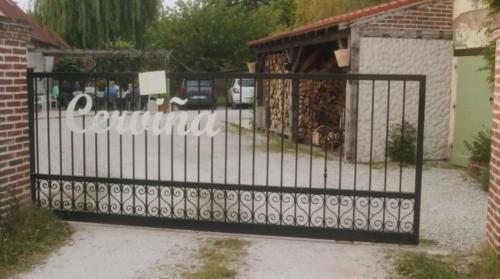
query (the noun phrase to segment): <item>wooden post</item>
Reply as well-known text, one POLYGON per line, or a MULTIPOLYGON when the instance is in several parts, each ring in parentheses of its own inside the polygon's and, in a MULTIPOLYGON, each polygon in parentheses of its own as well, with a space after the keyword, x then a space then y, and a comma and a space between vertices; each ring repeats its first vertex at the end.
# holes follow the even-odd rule
MULTIPOLYGON (((356 131, 358 123, 357 101, 358 99, 359 85, 359 81, 349 81, 346 86, 346 106, 345 115, 346 119, 345 136, 344 157, 351 162, 356 160, 356 147, 357 135, 356 131)), ((359 73, 359 64, 360 42, 360 33, 358 28, 352 28, 349 42, 351 51, 351 60, 350 73, 359 73)))

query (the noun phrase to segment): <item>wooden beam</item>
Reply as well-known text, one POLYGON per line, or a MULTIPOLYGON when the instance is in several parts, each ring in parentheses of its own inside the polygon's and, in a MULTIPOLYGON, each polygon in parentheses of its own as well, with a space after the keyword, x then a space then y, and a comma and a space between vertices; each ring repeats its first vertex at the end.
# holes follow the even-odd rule
POLYGON ((297 72, 298 65, 302 56, 303 48, 303 46, 299 47, 297 55, 294 58, 292 69, 292 72, 295 73, 297 72))
POLYGON ((302 63, 300 68, 299 72, 302 73, 306 72, 314 63, 318 57, 321 51, 321 49, 320 48, 316 48, 314 52, 302 63))
POLYGON ((348 39, 350 31, 347 29, 339 31, 332 32, 334 31, 327 32, 313 36, 306 37, 300 38, 291 38, 290 41, 276 41, 268 44, 264 44, 260 46, 253 47, 257 53, 261 53, 282 51, 283 49, 287 49, 306 46, 331 42, 334 42, 340 39, 348 39))

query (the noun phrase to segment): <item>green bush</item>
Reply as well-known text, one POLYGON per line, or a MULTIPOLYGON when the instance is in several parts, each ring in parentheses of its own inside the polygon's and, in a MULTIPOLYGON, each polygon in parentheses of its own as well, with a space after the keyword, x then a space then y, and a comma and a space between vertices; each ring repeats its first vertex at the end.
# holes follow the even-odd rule
POLYGON ((479 132, 475 137, 474 135, 472 142, 464 141, 464 143, 467 149, 471 154, 470 159, 471 160, 481 163, 487 163, 490 161, 491 151, 491 131, 485 129, 479 132))
POLYGON ((482 188, 486 193, 489 189, 489 187, 490 177, 489 170, 484 170, 486 171, 481 171, 480 180, 482 188))
POLYGON ((84 68, 84 63, 82 59, 78 58, 75 58, 67 57, 65 58, 61 58, 57 63, 54 69, 54 72, 83 72, 85 67, 84 68))
POLYGON ((99 80, 98 80, 96 84, 97 88, 100 90, 105 90, 105 87, 106 89, 108 83, 107 80, 103 79, 99 80))
POLYGON ((392 161, 401 161, 405 163, 414 163, 416 158, 416 138, 417 132, 415 127, 410 123, 406 121, 402 124, 397 124, 392 126, 390 130, 389 139, 387 150, 388 155, 392 161))

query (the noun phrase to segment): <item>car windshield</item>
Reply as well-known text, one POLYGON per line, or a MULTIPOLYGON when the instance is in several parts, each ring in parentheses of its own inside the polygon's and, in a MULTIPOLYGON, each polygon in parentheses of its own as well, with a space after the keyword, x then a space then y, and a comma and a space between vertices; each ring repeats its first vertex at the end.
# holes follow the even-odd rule
POLYGON ((241 80, 241 86, 244 87, 254 87, 255 85, 255 80, 251 79, 245 79, 241 80))
POLYGON ((187 83, 186 81, 187 87, 198 87, 198 82, 200 87, 210 87, 212 86, 212 82, 209 80, 188 80, 187 83))

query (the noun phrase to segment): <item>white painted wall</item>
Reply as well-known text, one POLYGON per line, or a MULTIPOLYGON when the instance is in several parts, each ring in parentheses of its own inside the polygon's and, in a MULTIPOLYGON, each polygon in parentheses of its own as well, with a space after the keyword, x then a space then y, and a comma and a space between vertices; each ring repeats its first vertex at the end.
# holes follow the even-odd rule
POLYGON ((454 19, 465 12, 478 9, 486 8, 486 5, 480 0, 455 0, 454 3, 454 19))
MULTIPOLYGON (((447 158, 447 144, 449 128, 449 121, 453 46, 451 41, 441 40, 408 39, 396 38, 374 38, 362 37, 360 43, 360 60, 359 69, 360 73, 381 74, 422 74, 427 76, 424 152, 424 158, 432 160, 447 158)), ((372 108, 372 85, 371 81, 360 82, 358 132, 358 161, 366 161, 370 160, 370 152, 372 108)), ((388 85, 387 82, 376 82, 374 104, 373 149, 373 161, 383 161, 385 152, 388 85)), ((403 82, 391 82, 391 90, 389 112, 389 127, 401 122, 403 97, 403 82)), ((406 82, 405 118, 416 127, 417 123, 418 101, 418 82, 406 82)))
MULTIPOLYGON (((33 49, 28 49, 27 62, 28 67, 33 69, 36 72, 52 72, 54 63, 54 57, 49 56, 45 56, 40 52, 33 49)), ((36 80, 37 84, 37 94, 45 94, 46 81, 44 79, 36 80)))

